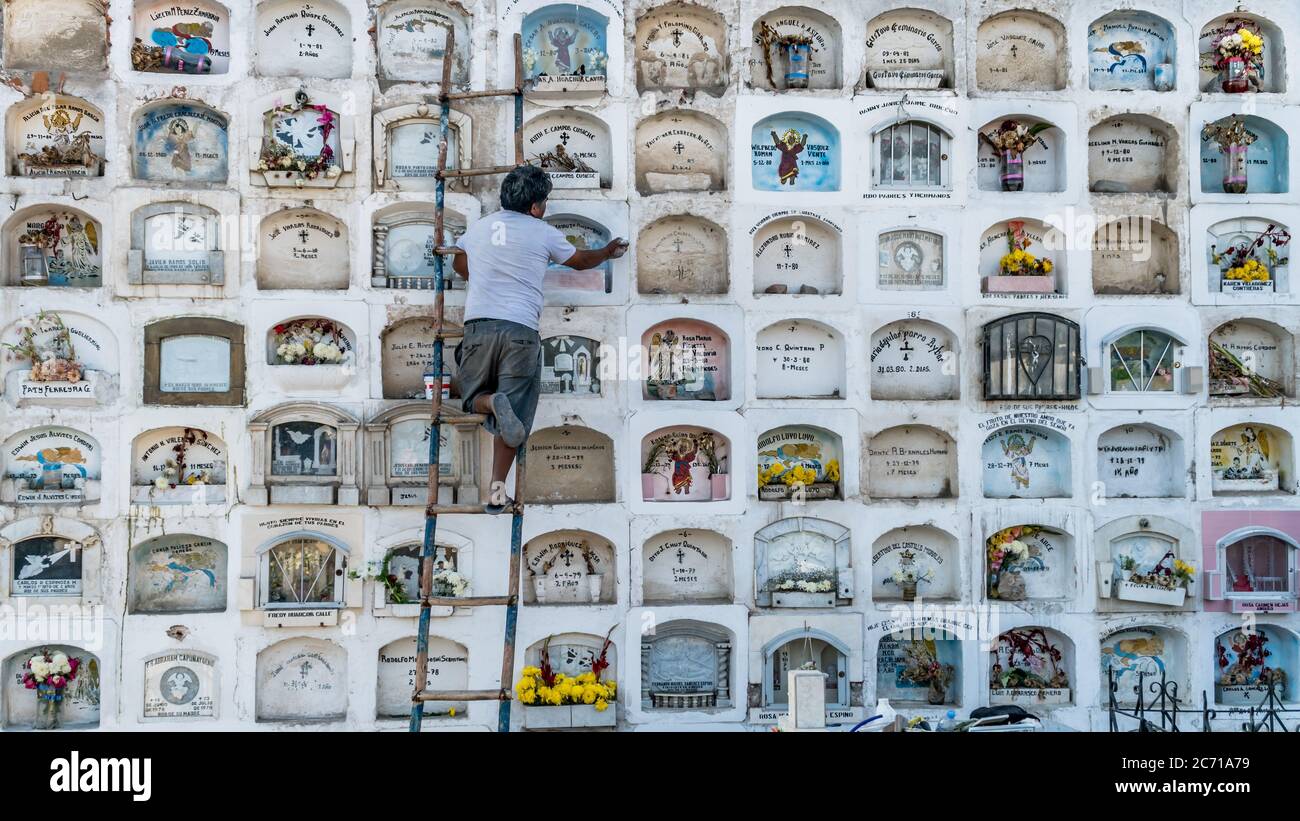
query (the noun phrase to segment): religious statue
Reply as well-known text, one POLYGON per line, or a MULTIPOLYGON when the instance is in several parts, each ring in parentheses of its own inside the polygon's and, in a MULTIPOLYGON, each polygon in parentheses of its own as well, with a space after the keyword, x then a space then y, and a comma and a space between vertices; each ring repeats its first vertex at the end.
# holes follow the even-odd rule
POLYGON ((671 486, 674 493, 686 495, 690 493, 692 487, 691 466, 697 454, 697 450, 694 440, 689 437, 685 437, 675 445, 671 459, 672 465, 671 486))
POLYGON ((799 172, 798 167, 797 156, 805 149, 808 139, 808 134, 800 135, 794 128, 787 130, 783 136, 779 137, 774 130, 770 132, 774 145, 780 153, 778 172, 779 183, 794 185, 799 172))
POLYGON ((556 49, 555 64, 568 73, 573 73, 572 59, 569 49, 577 40, 577 35, 565 27, 550 30, 548 39, 550 43, 556 49))

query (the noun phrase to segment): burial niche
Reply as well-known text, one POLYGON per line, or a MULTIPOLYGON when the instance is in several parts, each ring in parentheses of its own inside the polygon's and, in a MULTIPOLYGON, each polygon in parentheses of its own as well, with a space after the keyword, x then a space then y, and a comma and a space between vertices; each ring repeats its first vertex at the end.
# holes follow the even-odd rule
POLYGON ((1297 555, 1300 546, 1292 536, 1270 527, 1255 525, 1237 529, 1218 540, 1212 555, 1214 567, 1207 567, 1207 600, 1227 600, 1233 613, 1295 612, 1298 592, 1296 575, 1297 555))
POLYGON ((591 532, 578 530, 551 531, 533 538, 523 547, 524 603, 539 605, 570 604, 613 604, 617 598, 617 580, 615 564, 615 548, 607 539, 591 532))
POLYGON ((1176 235, 1169 227, 1146 216, 1127 216, 1106 221, 1099 225, 1093 236, 1091 251, 1093 292, 1099 295, 1138 295, 1179 293, 1182 287, 1176 235))
POLYGON ((753 232, 753 291, 756 296, 769 294, 832 295, 842 293, 843 273, 841 261, 842 231, 837 225, 810 214, 771 218, 753 232))
POLYGON ((45 426, 18 431, 3 441, 4 470, 0 482, 0 502, 12 504, 82 504, 97 501, 101 498, 102 452, 99 443, 87 434, 69 427, 45 426))
POLYGON ((76 669, 60 692, 62 697, 58 710, 57 727, 70 730, 91 729, 99 727, 101 708, 101 661, 94 654, 75 646, 59 644, 49 644, 28 647, 6 658, 0 668, 3 678, 0 682, 0 696, 3 702, 3 728, 9 730, 54 729, 42 713, 36 689, 28 689, 24 682, 30 660, 39 656, 43 660, 62 654, 70 664, 76 659, 76 669))
POLYGON ((116 392, 119 360, 116 340, 107 326, 92 317, 79 314, 43 311, 10 324, 0 335, 0 342, 7 350, 0 362, 0 372, 4 378, 6 399, 18 406, 99 406, 111 402, 116 392))
POLYGON ((258 234, 257 283, 259 290, 282 290, 295 289, 342 290, 348 288, 350 277, 350 256, 347 224, 335 217, 313 208, 285 208, 262 218, 258 234))
POLYGON ((108 19, 105 8, 93 0, 18 0, 5 4, 3 15, 3 62, 7 69, 20 71, 56 69, 63 72, 80 73, 102 73, 106 67, 108 39, 108 19))
POLYGON ((796 694, 789 692, 788 673, 795 670, 815 670, 823 674, 822 683, 824 708, 828 710, 847 710, 850 706, 849 658, 851 651, 847 644, 839 638, 825 631, 805 627, 785 632, 762 647, 764 665, 762 706, 770 708, 789 708, 791 700, 806 697, 802 685, 796 694))
POLYGON ((134 41, 130 50, 131 65, 134 70, 144 72, 178 74, 226 74, 229 70, 231 59, 231 41, 229 11, 219 3, 201 0, 181 6, 168 4, 167 0, 149 0, 136 3, 132 13, 134 41))
MULTIPOLYGON (((420 610, 420 592, 423 545, 419 541, 394 547, 385 552, 374 590, 374 610, 376 616, 418 617, 420 610)), ((470 546, 460 547, 437 543, 432 551, 433 571, 431 591, 434 597, 459 597, 468 593, 472 582, 468 572, 472 564, 470 546)), ((453 606, 436 605, 431 608, 431 615, 435 617, 453 615, 453 606)))
POLYGON ((145 327, 144 372, 144 404, 193 406, 200 405, 243 406, 245 397, 245 355, 243 326, 210 317, 184 317, 156 322, 145 327))
POLYGON ((451 76, 454 86, 463 87, 469 83, 471 54, 470 17, 461 4, 452 0, 393 0, 378 8, 374 31, 378 61, 378 76, 382 87, 399 82, 437 82, 443 75, 443 62, 446 58, 447 31, 455 31, 451 76))
POLYGON ((343 720, 346 716, 348 687, 346 650, 334 642, 315 638, 298 637, 286 639, 258 652, 256 663, 256 719, 263 722, 326 722, 343 720))
POLYGON ((957 454, 955 444, 945 431, 923 425, 907 425, 887 429, 870 438, 867 456, 868 495, 874 498, 889 499, 951 498, 956 496, 957 481, 957 454))
POLYGON ((608 57, 607 31, 609 19, 590 8, 577 3, 546 5, 524 16, 521 25, 524 70, 530 96, 541 98, 561 98, 568 94, 599 94, 605 92, 608 57))
MULTIPOLYGON (((1116 701, 1126 705, 1141 703, 1149 705, 1160 700, 1162 695, 1171 696, 1186 689, 1188 680, 1186 667, 1187 643, 1182 633, 1168 628, 1152 626, 1139 626, 1120 630, 1102 637, 1100 649, 1100 678, 1104 693, 1113 693, 1116 701)), ((1102 702, 1108 702, 1107 695, 1102 694, 1102 702)))
POLYGON ((726 334, 716 326, 701 320, 682 318, 657 323, 644 332, 641 339, 646 377, 643 383, 642 397, 647 400, 682 400, 725 401, 730 399, 730 343, 726 334))
POLYGON ((891 702, 912 705, 959 705, 961 692, 961 641, 949 631, 928 627, 915 626, 882 636, 877 645, 876 698, 887 698, 891 702))
POLYGON ((733 636, 725 627, 692 620, 675 620, 657 625, 655 630, 643 635, 641 641, 641 688, 642 708, 649 710, 708 710, 732 707, 732 691, 731 687, 733 636))
POLYGON ((1035 425, 1019 425, 996 430, 984 440, 981 453, 983 484, 983 495, 987 498, 1057 498, 1070 496, 1071 476, 1070 440, 1057 431, 1035 425))
POLYGON ((989 122, 979 129, 976 136, 977 182, 979 191, 1050 193, 1065 191, 1068 179, 1065 131, 1044 119, 1022 114, 1009 114, 989 122), (1017 147, 1007 148, 1010 133, 1019 133, 1022 128, 1028 133, 1013 138, 1017 147))
POLYGON ((1055 630, 1034 626, 1011 629, 999 635, 990 650, 989 667, 989 704, 994 705, 1014 704, 1042 708, 1070 703, 1072 698, 1070 673, 1074 666, 1074 648, 1069 639, 1055 630))
POLYGON ((1020 313, 1001 318, 985 325, 983 333, 984 357, 984 399, 989 400, 1042 399, 1078 399, 1080 395, 1079 365, 1081 356, 1078 325, 1070 320, 1046 313, 1020 313))
POLYGON ((1289 293, 1291 289, 1289 278, 1289 256, 1291 237, 1290 229, 1280 222, 1250 217, 1244 217, 1220 221, 1207 230, 1208 263, 1209 291, 1236 294, 1260 294, 1268 296, 1274 293, 1289 293))
POLYGON ((960 598, 959 546, 956 538, 945 531, 929 525, 910 525, 891 530, 877 538, 872 546, 871 593, 873 601, 901 600, 910 601, 920 598, 926 600, 955 600, 960 598))
POLYGON ((1286 431, 1269 425, 1249 423, 1241 423, 1223 429, 1213 435, 1210 442, 1210 465, 1213 494, 1276 492, 1282 488, 1289 491, 1294 482, 1289 470, 1293 442, 1286 431))
POLYGON ((841 473, 842 447, 840 437, 825 429, 803 425, 788 425, 768 431, 758 438, 756 462, 759 500, 766 501, 840 499, 844 497, 841 473))
MULTIPOLYGON (((331 536, 314 531, 303 530, 279 536, 258 548, 258 607, 267 611, 299 611, 310 618, 309 624, 315 625, 320 619, 314 613, 322 609, 340 609, 354 604, 348 600, 345 577, 349 563, 349 550, 343 543, 331 536)), ((288 620, 276 622, 278 627, 288 624, 288 620)), ((289 613, 286 619, 293 619, 293 614, 289 613)))
POLYGON ((193 650, 173 650, 154 655, 145 659, 143 667, 144 694, 142 715, 144 719, 196 719, 216 717, 219 702, 218 693, 217 659, 212 655, 193 650))
POLYGON ((349 107, 344 100, 333 95, 324 95, 314 100, 304 88, 299 88, 285 101, 286 95, 279 94, 268 97, 271 107, 261 113, 261 141, 255 137, 250 140, 258 148, 251 165, 253 185, 270 187, 333 188, 340 184, 343 173, 352 171, 355 142, 353 116, 340 114, 349 107))
POLYGON ((1187 600, 1196 577, 1196 567, 1188 562, 1193 546, 1182 547, 1177 536, 1161 531, 1170 528, 1169 524, 1160 525, 1161 519, 1138 518, 1135 526, 1125 526, 1122 520, 1103 529, 1119 532, 1098 547, 1098 573, 1102 588, 1101 596, 1117 600, 1173 608, 1182 607, 1187 600))
POLYGON ((948 131, 932 123, 916 119, 888 123, 876 129, 871 135, 872 155, 875 159, 871 167, 873 188, 884 190, 950 190, 952 186, 952 136, 948 131))
POLYGON ((953 29, 951 20, 933 12, 917 9, 905 8, 886 12, 869 21, 866 28, 866 78, 870 87, 882 90, 952 88, 954 83, 953 44, 953 29))
POLYGON ((199 102, 170 100, 146 105, 133 115, 133 178, 154 182, 203 183, 225 183, 228 176, 228 119, 226 115, 199 102))
POLYGON ((976 87, 982 91, 1002 91, 1011 92, 1060 90, 1065 88, 1068 68, 1065 29, 1059 21, 1038 12, 1017 9, 993 15, 982 22, 977 31, 975 48, 976 87))
MULTIPOLYGON (((383 411, 366 424, 366 451, 368 459, 367 497, 369 505, 428 505, 429 444, 432 431, 428 402, 412 402, 401 404, 383 411)), ((479 474, 482 461, 482 441, 478 435, 478 426, 472 423, 445 424, 440 426, 438 475, 439 501, 448 504, 477 502, 479 498, 479 474)))
POLYGON ((712 530, 686 528, 660 533, 646 540, 641 550, 641 569, 642 599, 645 604, 728 603, 733 600, 732 543, 728 538, 712 530))
MULTIPOLYGON (((435 238, 435 210, 424 202, 395 203, 374 213, 372 228, 372 260, 371 285, 376 288, 431 289, 436 287, 436 259, 439 243, 435 238)), ((444 223, 441 247, 451 247, 466 228, 464 217, 449 209, 444 212, 444 223)), ((464 283, 453 273, 449 264, 445 264, 443 270, 444 288, 454 288, 464 283)))
POLYGON ((641 441, 641 458, 643 467, 641 472, 642 500, 648 502, 704 502, 728 500, 731 496, 730 443, 726 437, 710 429, 696 426, 674 426, 653 431, 641 441))
POLYGON ((526 473, 522 502, 529 504, 553 505, 593 503, 610 503, 616 501, 613 441, 606 435, 593 429, 576 425, 563 425, 535 431, 529 436, 526 444, 529 469, 526 473))
MULTIPOLYGON (((436 173, 441 135, 439 110, 425 102, 392 107, 375 113, 373 120, 373 138, 376 185, 380 189, 398 191, 433 191, 437 186, 436 173)), ((472 164, 472 120, 462 112, 450 109, 448 117, 446 168, 451 169, 469 168, 472 164)), ((457 188, 462 182, 454 178, 447 182, 457 188)))
POLYGON ((103 227, 99 221, 79 209, 38 205, 21 211, 9 219, 4 230, 4 236, 10 273, 0 283, 8 285, 94 288, 103 285, 103 227))
POLYGON ((714 11, 689 3, 670 3, 650 10, 637 21, 635 35, 635 59, 638 91, 703 90, 715 96, 720 95, 729 81, 726 24, 722 16, 714 11))
POLYGON ((556 729, 605 727, 614 728, 617 723, 617 696, 614 672, 618 670, 617 649, 610 638, 611 633, 603 636, 581 633, 551 634, 529 646, 523 656, 525 665, 534 669, 521 676, 520 682, 524 729, 556 729), (540 686, 549 681, 555 686, 561 676, 570 680, 592 676, 594 688, 583 693, 583 699, 561 694, 560 703, 548 703, 539 697, 540 686))
POLYGON ((1170 431, 1148 424, 1120 425, 1101 434, 1097 442, 1097 480, 1103 483, 1106 496, 1124 498, 1144 498, 1157 497, 1182 498, 1185 494, 1186 475, 1183 440, 1170 431))
POLYGON ((690 215, 672 215, 659 219, 642 229, 637 240, 637 291, 644 295, 677 294, 724 294, 728 292, 729 282, 727 237, 725 229, 705 219, 690 215))
POLYGON ((224 441, 202 429, 174 426, 147 431, 137 436, 132 445, 131 498, 133 503, 151 506, 167 504, 222 505, 226 500, 228 451, 224 441))
POLYGON ((877 286, 883 290, 939 290, 946 287, 945 238, 939 233, 908 228, 901 228, 883 232, 878 237, 877 286))
POLYGON ((128 281, 134 285, 161 285, 168 284, 225 285, 225 256, 222 247, 222 220, 216 211, 205 206, 181 202, 159 202, 140 207, 131 214, 131 246, 128 252, 128 281))
POLYGON ((96 600, 99 596, 100 536, 93 528, 80 521, 46 515, 19 519, 0 529, 0 595, 14 598, 43 597, 96 600))
POLYGON ((566 394, 574 397, 601 396, 601 343, 591 338, 569 335, 550 336, 542 340, 541 394, 566 394))
MULTIPOLYGON (((382 391, 384 399, 417 399, 432 398, 430 392, 438 381, 433 373, 434 321, 428 317, 414 316, 394 322, 381 332, 382 391)), ((454 385, 447 385, 453 372, 455 345, 447 344, 444 353, 442 381, 445 395, 450 399, 454 385)), ((451 327, 451 323, 445 323, 444 328, 451 327)))
POLYGON ((1215 638, 1214 659, 1215 701, 1220 704, 1239 706, 1266 706, 1271 692, 1277 701, 1285 702, 1294 701, 1294 683, 1300 672, 1300 652, 1296 635, 1288 629, 1275 624, 1256 624, 1251 630, 1245 627, 1227 631, 1215 638))
POLYGON ((255 70, 260 76, 294 76, 333 79, 350 78, 352 71, 352 48, 353 38, 351 16, 343 5, 332 0, 273 0, 258 5, 254 30, 255 70))
POLYGON ((854 588, 851 560, 851 532, 840 524, 809 517, 796 517, 778 521, 759 530, 755 535, 755 605, 767 607, 830 607, 851 602, 854 588))
POLYGON ((726 189, 727 132, 720 122, 709 116, 698 112, 677 109, 663 112, 638 123, 635 136, 636 148, 635 154, 637 189, 643 195, 671 192, 717 191, 726 189))
POLYGON ((208 537, 189 534, 172 534, 149 539, 133 547, 129 555, 128 612, 142 614, 225 612, 227 605, 228 577, 228 548, 224 543, 208 537))
POLYGON ((1089 190, 1095 193, 1171 193, 1177 191, 1178 155, 1172 127, 1156 119, 1142 114, 1127 114, 1106 119, 1091 128, 1088 135, 1088 168, 1089 190))
POLYGON ((754 24, 749 58, 750 84, 757 89, 780 91, 799 89, 833 89, 842 86, 840 71, 842 34, 839 24, 829 15, 802 6, 788 6, 776 9, 760 17, 754 24))
POLYGON ((1026 524, 1003 528, 986 538, 985 592, 989 600, 1008 601, 1037 600, 1059 600, 1067 598, 1073 589, 1073 541, 1069 535, 1047 527, 1026 524))
POLYGON ((1172 91, 1175 85, 1176 36, 1172 26, 1167 20, 1147 12, 1120 10, 1108 13, 1089 25, 1087 39, 1089 88, 1094 91, 1139 90, 1172 91))
MULTIPOLYGON (((1125 394, 1135 392, 1166 393, 1185 392, 1187 383, 1186 373, 1178 377, 1184 355, 1184 342, 1162 330, 1150 327, 1123 331, 1107 340, 1102 347, 1107 358, 1104 391, 1113 394, 1125 394)), ((1089 392, 1098 392, 1095 386, 1089 392)))
POLYGON ((941 325, 920 319, 900 320, 883 326, 872 335, 870 342, 870 392, 872 400, 945 400, 958 398, 959 387, 958 355, 955 336, 941 325))
POLYGON ((1294 395, 1294 350, 1289 332, 1279 326, 1263 320, 1246 318, 1225 323, 1210 333, 1208 356, 1210 364, 1209 393, 1210 397, 1275 399, 1294 395))
POLYGON ((1200 167, 1200 189, 1202 193, 1223 194, 1286 194, 1289 188, 1288 138, 1285 131, 1272 121, 1253 115, 1231 115, 1205 124, 1201 130, 1200 167))
POLYGON ((756 191, 800 191, 831 192, 840 190, 841 168, 841 146, 839 131, 824 119, 808 113, 793 111, 771 115, 754 124, 751 140, 752 185, 756 191))
POLYGON ((844 397, 845 359, 844 342, 839 333, 830 327, 814 321, 796 319, 771 325, 759 332, 756 338, 756 394, 758 398, 838 399, 844 397))
POLYGON ((979 247, 979 269, 982 291, 991 294, 1064 294, 1068 280, 1064 266, 1068 244, 1063 232, 1055 227, 1036 220, 1014 219, 994 224, 981 235, 979 247))
POLYGON ((253 417, 248 426, 252 449, 252 468, 248 504, 358 504, 359 494, 356 480, 358 420, 348 412, 329 405, 302 402, 277 405, 253 417))
POLYGON ((566 108, 547 112, 531 119, 525 124, 523 135, 526 161, 545 170, 555 189, 607 189, 611 187, 613 170, 611 141, 608 126, 601 120, 589 114, 566 108))
MULTIPOLYGON (((542 287, 545 292, 573 292, 585 294, 610 294, 613 286, 613 260, 607 260, 593 268, 576 270, 554 261, 549 262, 545 273, 542 287)), ((592 250, 604 247, 611 239, 610 231, 595 221, 579 215, 563 213, 546 216, 545 221, 563 233, 568 241, 578 250, 592 250)), ((550 298, 563 298, 557 293, 547 293, 550 298)))
POLYGON ((105 154, 105 119, 102 111, 81 98, 55 93, 47 93, 32 96, 14 103, 6 114, 7 149, 12 174, 21 177, 102 177, 105 154))
MULTIPOLYGON (((381 648, 378 655, 377 719, 409 719, 411 712, 411 694, 414 690, 418 662, 416 637, 394 640, 381 648)), ((454 641, 436 636, 428 636, 426 678, 430 689, 460 691, 468 689, 469 673, 468 652, 465 646, 454 641)), ((425 717, 467 717, 467 702, 447 701, 424 702, 425 717)))
POLYGON ((355 375, 355 365, 357 341, 353 331, 341 323, 321 316, 302 316, 285 319, 271 326, 266 333, 264 356, 272 377, 284 391, 338 390, 355 375))
POLYGON ((1282 92, 1286 90, 1285 47, 1281 29, 1271 21, 1255 15, 1242 13, 1240 6, 1237 11, 1210 20, 1201 31, 1198 46, 1200 54, 1200 91, 1233 93, 1250 92, 1282 92), (1258 41, 1257 48, 1243 47, 1238 36, 1243 29, 1258 41))

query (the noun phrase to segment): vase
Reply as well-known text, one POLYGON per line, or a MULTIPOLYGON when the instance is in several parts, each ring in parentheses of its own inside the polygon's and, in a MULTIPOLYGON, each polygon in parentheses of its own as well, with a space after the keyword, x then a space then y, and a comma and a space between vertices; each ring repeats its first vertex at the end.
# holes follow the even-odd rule
POLYGON ((600 601, 603 584, 603 575, 599 574, 588 574, 586 577, 589 595, 591 603, 597 603, 600 601))
POLYGON ((62 689, 49 684, 37 684, 38 709, 34 725, 35 730, 50 730, 57 729, 60 723, 60 714, 63 697, 62 689))
POLYGON ((1175 86, 1175 77, 1173 64, 1169 63, 1160 63, 1155 66, 1153 81, 1154 90, 1158 92, 1165 92, 1172 91, 1175 86))
POLYGON ((1015 192, 1022 191, 1024 186, 1023 154, 1013 149, 1001 151, 1001 173, 1000 178, 1002 190, 1008 192, 1015 192))
POLYGON ((809 84, 808 61, 811 45, 803 43, 790 43, 783 46, 786 56, 787 64, 784 77, 786 89, 807 89, 809 84))
POLYGON ((902 585, 902 596, 905 601, 912 601, 915 599, 917 591, 917 583, 906 583, 902 585))
POLYGON ((927 698, 928 703, 932 705, 941 705, 945 703, 947 699, 947 688, 941 681, 932 678, 929 683, 927 698))
POLYGON ((1246 167, 1247 145, 1227 145, 1223 150, 1224 171, 1223 176, 1223 189, 1225 193, 1236 194, 1243 194, 1247 192, 1247 171, 1246 167))
POLYGON ((1026 598, 1026 589, 1024 579, 1019 572, 1001 573, 996 587, 999 600, 1008 601, 1020 601, 1026 598))
POLYGON ((1244 93, 1250 90, 1246 61, 1240 56, 1225 58, 1222 70, 1222 90, 1227 93, 1244 93))

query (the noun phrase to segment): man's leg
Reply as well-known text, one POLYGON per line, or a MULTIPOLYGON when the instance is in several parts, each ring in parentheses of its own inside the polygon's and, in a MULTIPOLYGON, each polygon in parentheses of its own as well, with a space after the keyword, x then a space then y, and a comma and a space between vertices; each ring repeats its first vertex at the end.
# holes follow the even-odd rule
MULTIPOLYGON (((494 435, 493 440, 493 461, 490 488, 495 488, 499 483, 504 484, 515 457, 516 449, 506 444, 500 435, 494 435)), ((492 394, 481 394, 475 398, 473 405, 474 412, 484 414, 493 414, 492 394)))

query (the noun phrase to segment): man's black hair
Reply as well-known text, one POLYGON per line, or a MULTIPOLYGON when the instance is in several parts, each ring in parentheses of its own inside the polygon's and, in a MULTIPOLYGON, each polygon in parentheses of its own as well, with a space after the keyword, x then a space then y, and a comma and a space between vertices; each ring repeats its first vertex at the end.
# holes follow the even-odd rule
POLYGON ((521 213, 528 213, 532 206, 546 200, 552 189, 552 184, 547 174, 537 166, 526 164, 520 166, 509 172, 501 184, 500 201, 502 208, 521 213))

